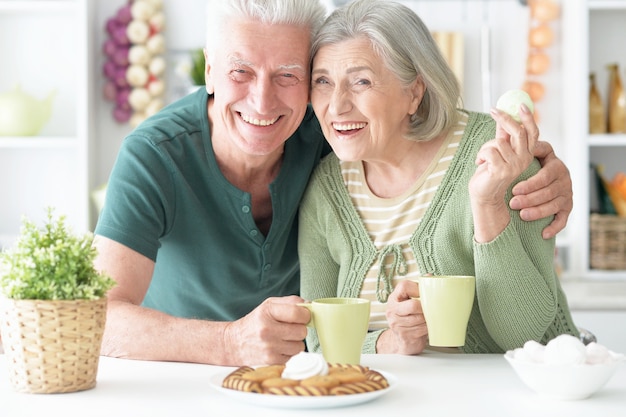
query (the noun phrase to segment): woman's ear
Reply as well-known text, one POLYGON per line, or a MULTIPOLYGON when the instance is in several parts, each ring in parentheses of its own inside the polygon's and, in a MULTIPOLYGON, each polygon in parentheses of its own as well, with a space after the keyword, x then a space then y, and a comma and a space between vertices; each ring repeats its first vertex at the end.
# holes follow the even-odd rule
POLYGON ((423 81, 421 76, 418 76, 415 81, 411 84, 410 88, 411 100, 409 111, 411 115, 415 114, 421 102, 425 92, 425 85, 423 81))
POLYGON ((211 67, 206 48, 203 51, 205 59, 205 87, 208 94, 210 95, 214 93, 214 83, 211 74, 211 67))

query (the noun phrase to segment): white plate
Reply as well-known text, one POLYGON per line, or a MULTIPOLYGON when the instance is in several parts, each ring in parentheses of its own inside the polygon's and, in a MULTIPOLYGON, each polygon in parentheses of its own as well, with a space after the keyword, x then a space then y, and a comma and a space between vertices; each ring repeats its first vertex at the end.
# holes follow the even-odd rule
POLYGON ((329 408, 342 407, 369 402, 389 392, 396 386, 397 382, 396 377, 386 372, 378 371, 389 381, 389 387, 381 390, 357 394, 334 396, 296 396, 276 395, 256 393, 250 393, 226 388, 222 387, 222 383, 225 377, 233 371, 229 371, 213 375, 210 379, 210 385, 218 391, 234 399, 256 405, 278 408, 308 409, 319 408, 329 408))

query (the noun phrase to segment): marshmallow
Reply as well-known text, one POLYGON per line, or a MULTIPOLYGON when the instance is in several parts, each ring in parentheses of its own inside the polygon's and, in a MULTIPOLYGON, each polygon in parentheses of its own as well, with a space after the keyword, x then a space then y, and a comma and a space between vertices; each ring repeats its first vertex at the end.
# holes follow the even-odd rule
POLYGON ((606 363, 610 361, 611 357, 609 351, 606 347, 595 342, 590 342, 586 347, 586 363, 591 364, 595 364, 606 363))
POLYGON ((562 334, 549 341, 546 346, 544 355, 545 363, 550 364, 560 364, 569 365, 584 364, 586 360, 586 349, 581 340, 574 336, 566 334, 562 334))
POLYGON ((534 340, 528 340, 524 345, 523 349, 529 361, 539 363, 543 363, 545 354, 545 346, 539 343, 534 340))

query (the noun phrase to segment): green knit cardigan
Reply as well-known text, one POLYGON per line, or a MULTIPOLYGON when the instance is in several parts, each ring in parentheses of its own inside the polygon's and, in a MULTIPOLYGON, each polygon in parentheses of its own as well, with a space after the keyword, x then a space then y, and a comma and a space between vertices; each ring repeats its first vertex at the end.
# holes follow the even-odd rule
MULTIPOLYGON (((504 231, 489 243, 476 243, 473 238, 473 221, 467 184, 475 171, 475 157, 482 144, 495 137, 495 123, 489 115, 471 112, 458 150, 430 206, 409 241, 421 273, 456 275, 476 275, 476 293, 463 352, 469 353, 499 353, 522 346, 528 339, 544 343, 560 334, 566 333, 579 336, 553 265, 555 239, 542 239, 541 232, 553 217, 531 222, 522 221, 518 211, 510 210, 511 221, 504 231)), ((308 300, 325 297, 358 297, 367 270, 383 256, 397 252, 397 248, 389 247, 377 252, 352 203, 343 182, 338 158, 331 153, 320 164, 313 175, 301 205, 299 224, 299 254, 301 269, 301 296, 308 300)), ((376 353, 376 340, 383 330, 368 332, 362 353, 376 353)), ((321 351, 315 330, 309 330, 307 346, 310 351, 321 351)), ((527 179, 539 170, 540 164, 535 160, 517 181, 527 179)), ((381 282, 382 302, 391 290, 389 282, 381 282)), ((506 199, 512 196, 509 188, 506 199)))

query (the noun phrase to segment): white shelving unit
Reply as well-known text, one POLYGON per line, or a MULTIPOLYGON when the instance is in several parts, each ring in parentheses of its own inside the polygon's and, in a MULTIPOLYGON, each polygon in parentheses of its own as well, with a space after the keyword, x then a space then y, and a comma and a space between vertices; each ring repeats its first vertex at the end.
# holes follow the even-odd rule
POLYGON ((626 36, 626 0, 562 0, 563 37, 564 111, 564 136, 568 142, 567 151, 567 161, 571 172, 574 188, 574 209, 570 218, 565 245, 569 250, 568 257, 570 264, 565 277, 595 281, 626 281, 626 271, 611 271, 591 269, 589 263, 589 217, 592 199, 593 183, 589 168, 591 163, 604 165, 606 176, 610 178, 618 171, 626 171, 626 134, 589 135, 588 113, 589 73, 596 73, 596 82, 606 106, 608 102, 608 75, 607 64, 619 63, 621 80, 626 83, 626 50, 623 46, 623 40, 626 36))
POLYGON ((45 216, 46 206, 54 207, 56 213, 66 215, 68 223, 78 232, 90 230, 92 224, 89 191, 93 186, 90 179, 92 125, 91 121, 92 73, 91 57, 92 15, 92 0, 0 0, 0 53, 3 63, 0 67, 0 93, 4 93, 19 85, 23 92, 41 100, 54 91, 51 117, 36 137, 0 137, 0 248, 11 244, 19 232, 23 214, 39 224, 45 216))

